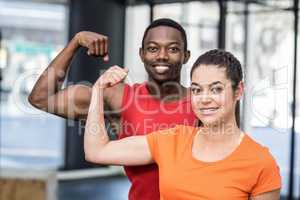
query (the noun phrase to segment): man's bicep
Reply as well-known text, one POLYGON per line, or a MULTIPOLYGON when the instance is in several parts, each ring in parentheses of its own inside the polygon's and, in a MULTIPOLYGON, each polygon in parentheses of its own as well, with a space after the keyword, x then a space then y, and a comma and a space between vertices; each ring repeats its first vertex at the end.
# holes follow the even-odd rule
POLYGON ((65 118, 74 119, 86 118, 88 111, 90 101, 91 97, 91 89, 89 86, 81 85, 77 84, 79 85, 72 85, 62 90, 61 90, 54 95, 49 97, 48 100, 48 105, 47 112, 49 112, 65 118))
MULTIPOLYGON (((48 97, 48 104, 45 110, 46 111, 65 118, 72 119, 84 119, 87 117, 91 96, 92 88, 88 86, 80 84, 71 85, 62 90, 61 90, 54 95, 48 97)), ((105 100, 106 108, 112 109, 116 112, 121 109, 123 90, 124 87, 120 83, 119 85, 105 90, 104 96, 105 100)))

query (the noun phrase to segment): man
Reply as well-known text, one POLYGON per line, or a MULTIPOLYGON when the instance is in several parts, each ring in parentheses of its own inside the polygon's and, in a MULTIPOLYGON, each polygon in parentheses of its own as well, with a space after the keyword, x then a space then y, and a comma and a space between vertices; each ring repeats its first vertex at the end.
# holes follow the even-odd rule
MULTIPOLYGON (((142 61, 149 76, 148 82, 131 86, 124 83, 117 84, 104 90, 104 99, 106 104, 114 111, 120 114, 121 122, 121 131, 119 134, 119 138, 140 134, 149 133, 156 130, 170 128, 177 124, 194 125, 196 120, 191 108, 189 97, 189 90, 180 84, 180 72, 183 64, 187 62, 190 56, 190 52, 187 49, 186 33, 180 25, 174 21, 169 19, 158 19, 150 24, 145 31, 139 54, 142 61)), ((45 111, 67 118, 86 118, 91 96, 91 88, 80 84, 72 85, 62 90, 60 88, 73 56, 79 47, 86 47, 88 55, 95 56, 102 56, 105 62, 109 59, 108 54, 108 37, 99 34, 90 32, 79 32, 53 61, 43 73, 35 85, 29 97, 29 102, 36 107, 45 111)), ((129 200, 159 200, 159 194, 158 173, 156 164, 147 166, 131 167, 125 167, 126 173, 132 184, 129 194, 129 200)), ((104 73, 112 80, 125 73, 131 73, 127 70, 117 66, 113 66, 104 73)))

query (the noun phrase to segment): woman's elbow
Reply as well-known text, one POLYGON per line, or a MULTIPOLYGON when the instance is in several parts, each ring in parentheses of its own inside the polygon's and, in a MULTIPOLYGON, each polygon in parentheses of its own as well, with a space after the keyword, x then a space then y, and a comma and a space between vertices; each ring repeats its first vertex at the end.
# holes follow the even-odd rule
POLYGON ((103 158, 102 160, 101 158, 101 152, 97 152, 97 153, 93 151, 86 151, 85 149, 85 160, 88 162, 100 164, 104 164, 103 158))
POLYGON ((84 154, 85 152, 84 156, 85 154, 85 160, 89 162, 95 163, 96 162, 96 158, 95 154, 91 151, 89 151, 85 150, 84 154))
POLYGON ((97 160, 93 154, 89 153, 85 153, 84 156, 84 157, 87 162, 96 163, 97 163, 97 160))
POLYGON ((85 154, 85 161, 89 162, 94 163, 94 159, 91 155, 87 154, 85 154))

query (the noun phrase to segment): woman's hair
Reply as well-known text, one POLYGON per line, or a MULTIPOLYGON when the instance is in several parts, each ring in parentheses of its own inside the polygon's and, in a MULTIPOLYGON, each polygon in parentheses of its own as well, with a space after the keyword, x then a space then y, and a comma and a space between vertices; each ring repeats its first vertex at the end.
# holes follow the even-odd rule
POLYGON ((243 78, 243 74, 241 65, 239 61, 234 55, 229 52, 219 49, 216 49, 208 51, 207 52, 199 56, 198 58, 193 65, 191 71, 191 78, 193 73, 200 65, 211 65, 226 69, 226 74, 227 78, 231 80, 233 90, 236 90, 239 83, 243 78))
MULTIPOLYGON (((231 80, 232 85, 232 89, 235 91, 237 89, 238 85, 243 79, 243 74, 241 65, 239 61, 234 55, 229 52, 219 49, 215 49, 213 50, 207 51, 207 52, 199 56, 198 58, 193 65, 191 71, 190 77, 192 77, 192 75, 195 70, 196 69, 202 65, 210 66, 216 66, 221 68, 225 68, 227 78, 231 80)), ((236 105, 235 112, 235 114, 238 126, 240 126, 239 100, 236 105)))

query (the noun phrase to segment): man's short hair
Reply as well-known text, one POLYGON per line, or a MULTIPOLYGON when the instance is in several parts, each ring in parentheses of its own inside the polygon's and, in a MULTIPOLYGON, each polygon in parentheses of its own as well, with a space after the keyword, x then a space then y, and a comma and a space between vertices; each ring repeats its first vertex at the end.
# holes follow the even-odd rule
POLYGON ((184 51, 187 51, 187 40, 186 33, 184 29, 180 24, 173 20, 168 18, 159 18, 161 19, 154 20, 146 29, 143 36, 142 43, 142 48, 144 48, 144 41, 147 34, 150 29, 160 26, 165 26, 174 28, 180 32, 182 37, 182 39, 184 43, 184 51))

